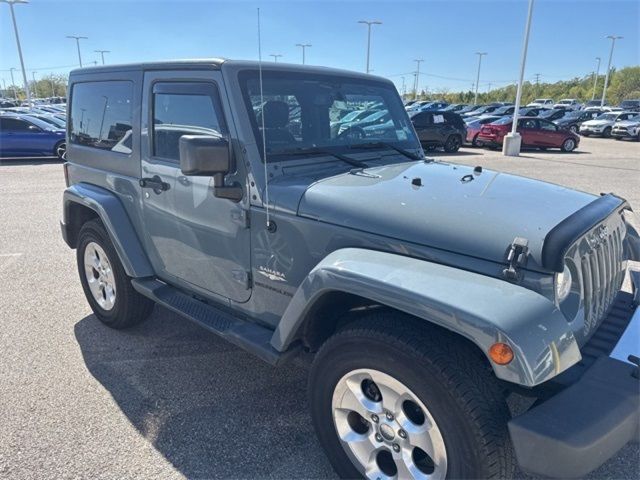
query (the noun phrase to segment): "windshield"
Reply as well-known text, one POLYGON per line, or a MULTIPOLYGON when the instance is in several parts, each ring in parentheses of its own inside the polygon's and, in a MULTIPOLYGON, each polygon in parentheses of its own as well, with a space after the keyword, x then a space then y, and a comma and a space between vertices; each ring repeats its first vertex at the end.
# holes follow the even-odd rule
POLYGON ((321 75, 316 73, 263 71, 263 102, 261 102, 258 71, 244 71, 239 74, 241 89, 253 128, 257 145, 262 152, 263 111, 266 152, 269 161, 278 161, 293 158, 292 152, 304 156, 304 149, 321 149, 336 153, 353 153, 352 145, 380 144, 385 143, 401 149, 418 149, 419 145, 406 112, 394 86, 380 81, 342 76, 321 75), (345 110, 350 111, 339 121, 334 120, 345 110))
POLYGON ((570 118, 576 118, 580 117, 585 113, 582 111, 573 111, 566 114, 565 113, 565 117, 570 118))
POLYGON ((605 113, 595 118, 598 120, 615 120, 618 116, 618 114, 612 113, 605 113))

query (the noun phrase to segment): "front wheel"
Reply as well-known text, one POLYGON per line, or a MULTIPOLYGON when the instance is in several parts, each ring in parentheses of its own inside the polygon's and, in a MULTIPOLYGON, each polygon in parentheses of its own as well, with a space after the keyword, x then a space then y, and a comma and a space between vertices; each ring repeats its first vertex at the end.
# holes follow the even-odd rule
POLYGON ((603 132, 603 137, 608 138, 612 137, 611 136, 612 127, 611 129, 611 127, 606 127, 603 132))
POLYGON ((507 430, 509 412, 491 371, 474 349, 461 341, 454 335, 434 328, 424 329, 424 323, 402 314, 390 313, 376 313, 346 327, 327 341, 317 355, 310 373, 309 396, 312 417, 317 434, 336 472, 343 478, 428 478, 433 479, 456 478, 508 478, 513 475, 515 463, 507 430))
POLYGON ((569 152, 573 151, 576 147, 576 143, 574 139, 570 138, 566 138, 568 139, 565 139, 560 149, 564 152, 569 152))

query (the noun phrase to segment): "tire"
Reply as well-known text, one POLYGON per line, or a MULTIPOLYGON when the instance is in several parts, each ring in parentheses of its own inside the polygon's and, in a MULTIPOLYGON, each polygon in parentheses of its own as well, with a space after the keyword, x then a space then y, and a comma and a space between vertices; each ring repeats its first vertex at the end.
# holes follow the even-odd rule
POLYGON ((127 276, 110 239, 100 220, 95 219, 87 222, 83 225, 79 232, 76 256, 79 275, 86 298, 97 318, 103 323, 112 328, 121 329, 133 326, 145 320, 150 314, 155 303, 136 292, 131 283, 131 278, 127 276), (92 264, 92 270, 87 274, 89 266, 88 262, 92 264), (92 278, 91 285, 88 277, 92 278))
POLYGON ((443 147, 445 152, 449 153, 453 153, 458 151, 462 143, 462 138, 458 135, 450 135, 447 139, 443 147))
POLYGON ((56 157, 61 160, 65 160, 66 158, 66 141, 62 141, 58 142, 55 146, 53 152, 56 157))
POLYGON ((612 129, 611 127, 606 127, 603 132, 602 135, 604 138, 609 138, 611 137, 611 133, 612 129))
POLYGON ((473 138, 472 142, 472 146, 475 147, 481 147, 482 145, 482 143, 478 141, 478 135, 480 134, 476 134, 473 138))
POLYGON ((568 152, 566 153, 573 151, 576 147, 576 143, 574 139, 572 138, 568 138, 563 141, 563 143, 560 149, 564 152, 568 152))
MULTIPOLYGON (((419 459, 423 473, 433 473, 436 478, 512 478, 515 468, 515 460, 507 428, 510 414, 497 382, 481 353, 452 334, 403 314, 381 311, 351 323, 325 342, 316 356, 309 376, 309 400, 313 422, 319 439, 335 471, 343 478, 360 478, 365 476, 363 462, 374 469, 367 475, 371 478, 397 475, 403 479, 402 460, 390 458, 396 448, 408 458, 419 459), (375 446, 380 444, 387 453, 371 457, 367 451, 360 458, 374 458, 373 462, 358 461, 356 452, 340 436, 365 434, 375 446), (434 445, 432 452, 437 461, 430 464, 430 458, 409 445, 419 443, 414 433, 421 423, 421 419, 432 426, 428 431, 431 441, 421 445, 434 445), (390 417, 384 414, 387 404, 383 400, 400 385, 412 400, 396 406, 390 417), (366 399, 365 388, 372 394, 371 381, 380 383, 381 403, 366 399), (368 406, 348 400, 353 390, 368 406), (352 413, 351 406, 361 411, 367 418, 352 413)), ((354 442, 350 445, 371 445, 361 442, 354 442)))

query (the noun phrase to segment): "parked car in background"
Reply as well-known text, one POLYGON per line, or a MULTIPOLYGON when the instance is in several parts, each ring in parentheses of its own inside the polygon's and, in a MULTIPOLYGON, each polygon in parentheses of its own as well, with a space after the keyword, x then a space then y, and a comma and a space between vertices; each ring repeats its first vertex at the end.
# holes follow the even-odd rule
POLYGON ((36 118, 53 126, 60 129, 66 129, 66 121, 59 118, 53 114, 32 114, 28 113, 30 114, 25 114, 22 116, 27 117, 36 118))
MULTIPOLYGON (((592 108, 600 108, 601 106, 601 100, 599 99, 595 99, 593 100, 589 100, 584 103, 583 109, 592 108)), ((604 105, 605 106, 609 105, 610 104, 606 101, 605 100, 604 105)))
POLYGON ((490 105, 483 105, 478 108, 461 115, 464 117, 477 117, 483 114, 487 114, 492 112, 496 110, 502 106, 498 104, 494 104, 490 105))
POLYGON ((582 103, 576 99, 562 99, 552 106, 555 109, 578 110, 582 107, 582 103))
POLYGON ((539 98, 541 99, 536 99, 532 102, 526 105, 528 107, 545 107, 549 108, 553 107, 554 103, 553 99, 546 98, 539 98))
MULTIPOLYGON (((549 148, 559 148, 564 152, 572 152, 578 145, 580 140, 579 136, 568 130, 559 129, 553 122, 535 117, 523 117, 518 120, 517 132, 522 136, 522 147, 538 148, 545 150, 549 148)), ((479 134, 477 138, 477 142, 482 142, 483 145, 495 148, 502 146, 503 140, 507 133, 509 133, 513 124, 513 119, 510 117, 504 117, 495 122, 482 126, 479 134)))
POLYGON ((620 103, 619 107, 625 111, 633 111, 640 112, 640 99, 635 99, 631 100, 625 100, 620 103))
POLYGON ((410 110, 411 113, 427 111, 439 111, 445 108, 449 105, 447 102, 437 101, 431 101, 433 102, 428 102, 420 106, 410 110))
POLYGON ((491 123, 498 120, 504 117, 499 116, 495 116, 489 115, 485 117, 477 118, 470 122, 467 122, 466 126, 467 130, 466 137, 464 143, 475 147, 482 146, 482 143, 478 141, 478 136, 483 125, 491 123))
POLYGON ((567 110, 563 109, 550 109, 552 110, 547 110, 539 113, 537 117, 545 119, 549 121, 554 121, 559 119, 565 116, 568 112, 567 110))
POLYGON ((567 129, 575 133, 579 132, 580 125, 584 122, 597 118, 602 112, 598 110, 576 110, 569 112, 564 116, 554 122, 557 126, 563 129, 567 129))
POLYGON ((450 105, 440 110, 443 111, 449 111, 458 113, 468 106, 468 104, 450 104, 450 105))
POLYGON ((465 107, 464 107, 456 112, 461 115, 472 112, 484 106, 485 105, 469 105, 465 107))
POLYGON ((363 129, 370 126, 381 125, 392 119, 387 109, 375 111, 362 118, 341 124, 336 135, 343 135, 352 136, 356 138, 361 138, 367 135, 363 129))
POLYGON ((338 134, 343 126, 363 119, 377 112, 376 110, 364 109, 362 110, 355 110, 343 116, 340 120, 330 123, 331 132, 334 137, 338 134))
POLYGON ((618 140, 620 140, 627 138, 637 140, 635 141, 640 141, 640 112, 637 115, 626 120, 618 121, 614 124, 610 135, 618 140))
POLYGON ((538 116, 540 113, 548 111, 549 109, 542 107, 523 107, 519 109, 518 114, 520 116, 538 116))
POLYGON ((19 115, 0 115, 0 157, 24 157, 53 156, 64 159, 66 149, 65 130, 53 126, 36 118, 19 115))
POLYGON ((597 118, 582 123, 579 129, 579 133, 584 136, 597 135, 607 138, 611 136, 613 127, 616 122, 627 120, 636 116, 637 112, 609 112, 611 111, 600 114, 597 118))
POLYGON ((424 149, 432 149, 442 147, 445 152, 451 153, 458 150, 466 137, 466 127, 460 115, 454 112, 436 111, 424 111, 411 116, 411 120, 420 142, 424 149))
POLYGON ((422 100, 424 101, 415 101, 409 105, 404 108, 408 111, 412 111, 416 110, 425 105, 431 103, 431 101, 426 101, 422 100))

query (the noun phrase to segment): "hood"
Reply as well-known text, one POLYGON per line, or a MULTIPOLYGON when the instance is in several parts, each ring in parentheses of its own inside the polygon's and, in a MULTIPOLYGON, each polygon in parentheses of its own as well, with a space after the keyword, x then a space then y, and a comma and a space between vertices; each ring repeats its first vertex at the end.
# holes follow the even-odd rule
POLYGON ((363 171, 343 174, 320 180, 310 186, 301 198, 297 212, 300 216, 349 228, 502 263, 510 245, 516 237, 523 237, 529 240, 530 257, 527 268, 541 270, 541 255, 544 238, 553 227, 576 211, 594 200, 595 196, 556 185, 488 170, 474 176, 472 167, 437 163, 412 162, 367 169, 363 171))
POLYGON ((631 119, 629 120, 619 121, 615 123, 616 126, 620 126, 624 127, 635 126, 639 124, 640 124, 640 119, 631 119))
POLYGON ((595 119, 593 120, 589 120, 582 123, 582 125, 592 126, 596 126, 613 124, 615 122, 612 120, 599 120, 595 119))

